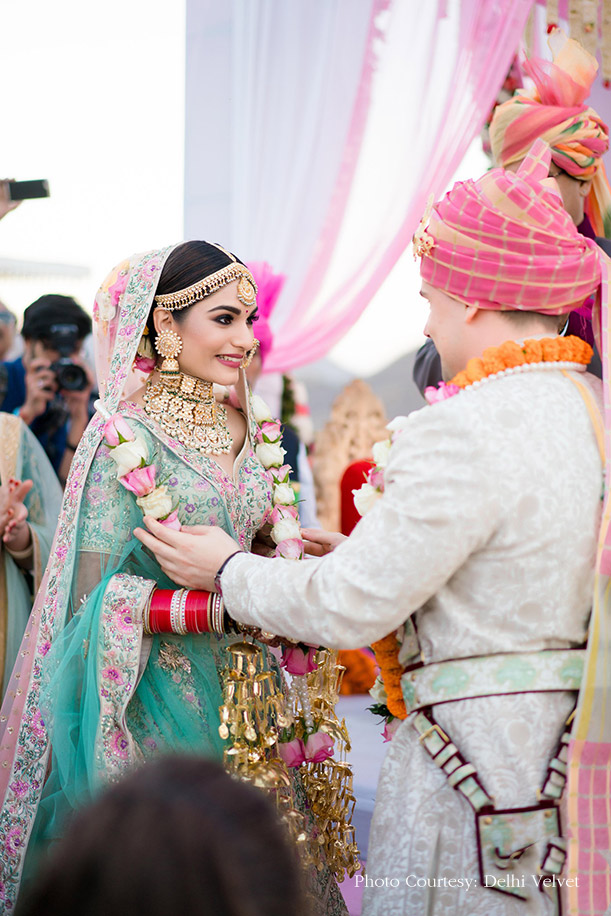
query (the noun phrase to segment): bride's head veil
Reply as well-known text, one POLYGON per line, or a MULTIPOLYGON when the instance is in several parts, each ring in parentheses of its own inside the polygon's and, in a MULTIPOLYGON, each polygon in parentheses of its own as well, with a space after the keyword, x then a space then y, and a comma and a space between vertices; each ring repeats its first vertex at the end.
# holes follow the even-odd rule
MULTIPOLYGON (((75 455, 67 482, 59 521, 45 574, 33 608, 0 713, 0 797, 3 801, 0 813, 0 847, 12 850, 11 863, 3 871, 5 900, 14 899, 23 865, 23 856, 36 813, 45 777, 50 747, 39 706, 39 700, 45 657, 54 639, 65 625, 70 607, 77 549, 79 512, 88 471, 103 437, 104 423, 117 409, 121 400, 141 385, 145 377, 134 365, 138 347, 147 323, 164 265, 169 255, 177 246, 170 247, 133 256, 117 266, 101 285, 94 304, 94 326, 97 370, 100 396, 96 404, 96 412, 83 436, 75 455)), ((244 372, 240 372, 239 390, 245 392, 244 372)), ((203 259, 202 277, 209 275, 203 259)), ((228 264, 234 259, 225 252, 228 264)))

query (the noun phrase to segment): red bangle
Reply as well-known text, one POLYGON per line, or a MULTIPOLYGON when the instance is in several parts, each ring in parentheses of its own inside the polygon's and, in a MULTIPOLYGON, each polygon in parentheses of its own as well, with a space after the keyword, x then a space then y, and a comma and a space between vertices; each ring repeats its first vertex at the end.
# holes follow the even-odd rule
POLYGON ((168 633, 174 633, 179 635, 208 633, 212 631, 209 608, 210 604, 211 593, 204 591, 180 589, 181 590, 155 589, 151 595, 148 616, 148 630, 151 634, 168 633))
POLYGON ((189 632, 200 633, 205 633, 210 632, 208 609, 210 596, 210 592, 202 591, 190 590, 187 595, 185 614, 185 624, 189 632))
POLYGON ((149 624, 151 633, 172 633, 170 609, 174 591, 165 589, 155 589, 152 594, 150 601, 150 605, 149 624))

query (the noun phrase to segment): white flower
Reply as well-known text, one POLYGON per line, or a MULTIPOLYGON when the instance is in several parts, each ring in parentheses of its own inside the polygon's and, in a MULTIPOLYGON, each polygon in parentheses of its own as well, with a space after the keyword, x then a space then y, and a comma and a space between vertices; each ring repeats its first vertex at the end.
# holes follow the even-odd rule
POLYGON ((265 468, 278 467, 282 465, 286 452, 279 443, 260 443, 255 448, 255 452, 258 459, 265 468))
POLYGON ((368 483, 364 483, 359 490, 353 490, 354 502, 355 507, 361 516, 362 516, 371 510, 381 495, 379 491, 368 483))
POLYGON ((387 464, 390 451, 392 444, 390 439, 374 443, 372 450, 373 459, 377 467, 384 468, 387 464))
POLYGON ((405 429, 409 421, 409 417, 405 416, 397 416, 391 421, 387 424, 386 428, 392 433, 398 433, 405 429))
POLYGON ((376 703, 386 704, 388 699, 382 678, 378 675, 374 683, 373 687, 369 690, 369 694, 376 703))
POLYGON ((270 409, 264 399, 257 395, 251 395, 251 407, 253 415, 257 423, 260 424, 265 421, 272 420, 273 418, 270 409))
POLYGON ((144 514, 149 515, 157 519, 167 516, 172 510, 173 501, 171 497, 167 492, 166 485, 162 485, 155 488, 152 492, 145 496, 139 497, 136 500, 137 505, 142 509, 144 514))
POLYGON ((140 467, 142 462, 146 465, 147 461, 147 449, 146 444, 140 437, 136 437, 133 441, 124 442, 110 449, 110 454, 117 465, 117 476, 121 477, 136 468, 140 467))
POLYGON ((274 505, 293 505, 295 502, 295 492, 289 483, 282 483, 274 486, 272 501, 274 505))
POLYGON ((280 544, 283 540, 296 539, 301 539, 301 533, 299 523, 294 519, 290 518, 286 518, 277 522, 273 527, 271 531, 271 537, 276 544, 280 544))

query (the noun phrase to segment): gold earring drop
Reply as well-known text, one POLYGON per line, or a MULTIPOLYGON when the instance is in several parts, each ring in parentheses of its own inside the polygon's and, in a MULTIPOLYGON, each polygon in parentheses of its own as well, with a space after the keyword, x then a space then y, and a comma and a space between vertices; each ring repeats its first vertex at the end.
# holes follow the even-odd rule
POLYGON ((180 370, 177 358, 182 349, 183 343, 182 339, 175 331, 167 329, 160 332, 155 339, 155 348, 158 354, 163 357, 163 362, 161 366, 161 373, 165 375, 173 375, 178 374, 180 370))
POLYGON ((240 368, 245 369, 249 367, 253 360, 260 343, 261 342, 254 337, 252 347, 246 354, 240 365, 240 368))

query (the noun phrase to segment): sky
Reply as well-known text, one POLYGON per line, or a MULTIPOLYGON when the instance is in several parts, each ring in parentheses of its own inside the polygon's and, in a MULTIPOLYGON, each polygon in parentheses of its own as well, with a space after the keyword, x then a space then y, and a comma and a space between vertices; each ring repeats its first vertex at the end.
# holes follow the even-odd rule
MULTIPOLYGON (((40 294, 54 292, 72 295, 90 312, 98 285, 115 264, 132 253, 169 244, 182 239, 184 130, 185 0, 107 0, 101 5, 75 0, 3 0, 2 11, 4 41, 0 62, 3 128, 0 161, 0 176, 21 179, 48 178, 52 196, 47 200, 27 201, 0 222, 0 266, 14 260, 58 265, 31 278, 0 276, 0 299, 18 314, 40 294)), ((411 253, 407 251, 359 321, 329 355, 335 364, 356 375, 369 376, 420 344, 427 310, 418 295, 418 272, 411 253)), ((459 171, 459 178, 480 174, 488 165, 476 140, 459 171)))

